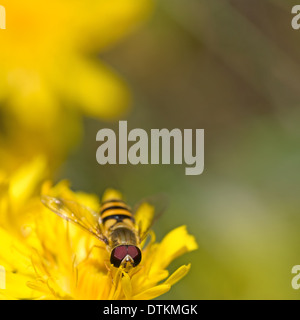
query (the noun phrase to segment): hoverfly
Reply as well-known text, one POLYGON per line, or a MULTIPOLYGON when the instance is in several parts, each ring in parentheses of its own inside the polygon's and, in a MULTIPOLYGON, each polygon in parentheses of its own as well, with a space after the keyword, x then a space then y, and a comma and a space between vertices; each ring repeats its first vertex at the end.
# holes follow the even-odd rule
POLYGON ((162 214, 166 206, 165 197, 150 198, 140 203, 134 211, 121 199, 112 199, 102 203, 99 213, 74 201, 43 195, 41 199, 42 203, 48 208, 66 221, 72 222, 87 231, 98 239, 104 242, 110 254, 110 263, 117 268, 122 267, 126 272, 139 265, 142 259, 142 250, 141 245, 144 239, 146 238, 155 218, 162 214), (147 216, 142 216, 139 209, 145 204, 150 205, 147 216))

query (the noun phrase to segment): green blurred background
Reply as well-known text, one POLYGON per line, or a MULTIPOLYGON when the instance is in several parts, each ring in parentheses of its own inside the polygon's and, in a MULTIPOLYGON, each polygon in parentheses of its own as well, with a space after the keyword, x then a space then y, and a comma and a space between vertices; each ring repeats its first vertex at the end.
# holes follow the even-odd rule
POLYGON ((145 196, 162 192, 168 193, 171 205, 154 228, 160 241, 169 230, 186 223, 190 233, 195 235, 200 249, 188 254, 175 261, 170 270, 190 261, 193 267, 187 277, 161 298, 174 299, 299 299, 300 292, 291 288, 291 268, 300 262, 300 218, 299 213, 300 149, 299 110, 300 94, 300 32, 291 28, 291 8, 298 2, 282 0, 160 0, 151 19, 132 35, 112 48, 101 54, 101 58, 114 68, 130 85, 134 98, 133 108, 127 118, 129 129, 140 128, 147 130, 154 128, 205 128, 205 172, 199 176, 184 176, 184 165, 114 165, 100 166, 96 161, 96 132, 103 127, 113 128, 117 133, 118 123, 101 122, 87 117, 84 123, 84 136, 78 148, 74 150, 57 175, 56 179, 67 178, 71 180, 73 189, 100 194, 109 186, 121 189, 129 203, 133 204, 145 196))

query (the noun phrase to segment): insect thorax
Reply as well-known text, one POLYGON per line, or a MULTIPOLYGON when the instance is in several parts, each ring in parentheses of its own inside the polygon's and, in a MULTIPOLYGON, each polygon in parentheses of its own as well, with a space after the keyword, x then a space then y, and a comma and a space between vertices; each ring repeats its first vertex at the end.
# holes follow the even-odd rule
POLYGON ((111 229, 109 238, 110 240, 110 248, 114 248, 120 245, 130 245, 137 246, 138 244, 136 232, 123 223, 118 223, 111 229))

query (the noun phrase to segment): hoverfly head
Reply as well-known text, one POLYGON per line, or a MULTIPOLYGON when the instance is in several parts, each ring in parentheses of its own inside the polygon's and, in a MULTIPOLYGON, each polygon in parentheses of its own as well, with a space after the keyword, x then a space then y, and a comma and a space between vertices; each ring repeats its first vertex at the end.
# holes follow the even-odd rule
POLYGON ((138 247, 130 245, 120 245, 112 250, 110 261, 113 266, 118 268, 118 267, 122 266, 125 270, 130 268, 135 267, 141 262, 141 251, 138 247))

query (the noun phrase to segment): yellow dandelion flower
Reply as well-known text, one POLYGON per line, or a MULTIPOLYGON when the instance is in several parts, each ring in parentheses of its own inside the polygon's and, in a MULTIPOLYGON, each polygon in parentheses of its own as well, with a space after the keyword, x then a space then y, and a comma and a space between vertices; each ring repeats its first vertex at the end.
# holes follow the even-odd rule
MULTIPOLYGON (((196 249, 197 245, 194 237, 188 234, 185 225, 173 230, 165 236, 161 242, 156 242, 154 233, 150 231, 150 239, 142 249, 142 259, 139 265, 126 271, 122 267, 117 268, 110 264, 110 253, 104 243, 89 233, 75 225, 66 221, 53 213, 41 203, 39 196, 27 196, 14 198, 14 202, 22 198, 22 207, 17 206, 15 210, 22 210, 19 215, 22 219, 21 232, 17 235, 11 232, 11 228, 6 228, 6 223, 1 223, 0 232, 1 249, 0 254, 0 265, 6 269, 6 290, 0 290, 0 298, 5 299, 116 299, 152 299, 160 296, 169 290, 174 284, 185 276, 190 269, 190 265, 183 265, 170 275, 167 269, 171 262, 179 256, 185 253, 196 249)), ((99 210, 99 200, 97 196, 80 192, 71 191, 67 182, 63 181, 52 187, 49 182, 43 184, 42 193, 80 203, 94 210, 99 210)), ((137 219, 149 219, 153 211, 150 205, 140 206, 137 219)), ((27 171, 28 176, 18 180, 19 190, 21 192, 23 184, 26 180, 30 188, 37 184, 37 180, 27 171)), ((120 194, 109 189, 104 195, 103 199, 120 197, 120 194)), ((2 198, 9 197, 5 191, 0 191, 2 198)))
POLYGON ((81 115, 91 116, 103 119, 116 119, 128 108, 130 97, 126 84, 112 69, 99 61, 97 54, 128 33, 151 12, 152 0, 94 0, 80 1, 54 0, 46 3, 36 0, 3 0, 0 4, 6 8, 7 23, 6 30, 0 30, 0 111, 1 117, 0 158, 3 165, 12 170, 23 161, 39 153, 45 153, 52 159, 59 160, 71 146, 79 140, 81 128, 81 115))
POLYGON ((9 174, 3 170, 0 169, 0 226, 12 233, 16 234, 20 234, 24 231, 22 228, 25 224, 28 218, 28 215, 31 216, 31 200, 38 195, 38 188, 47 176, 48 171, 45 157, 41 156, 37 156, 30 162, 24 164, 15 170, 13 173, 9 174))

